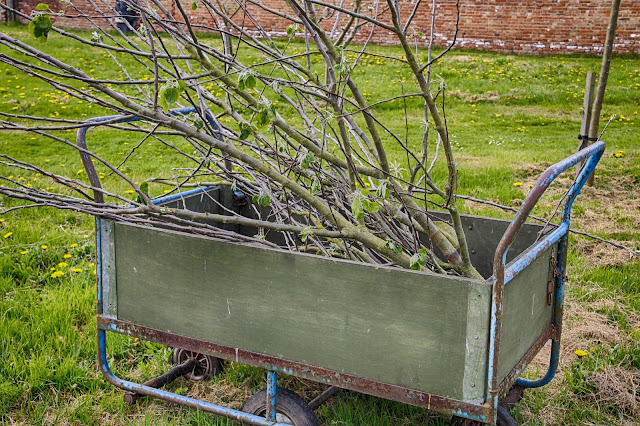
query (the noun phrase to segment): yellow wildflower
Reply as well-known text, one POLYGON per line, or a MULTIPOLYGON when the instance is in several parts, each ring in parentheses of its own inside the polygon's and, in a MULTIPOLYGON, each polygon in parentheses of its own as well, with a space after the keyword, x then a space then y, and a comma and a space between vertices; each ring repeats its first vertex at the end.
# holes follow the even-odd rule
POLYGON ((522 186, 522 182, 514 182, 514 183, 513 185, 517 187, 518 187, 522 186))
POLYGON ((12 236, 13 233, 11 232, 7 232, 9 233, 4 234, 4 238, 6 239, 12 236))
POLYGON ((78 244, 76 243, 71 244, 70 246, 68 247, 73 248, 77 247, 78 244))
POLYGON ((42 246, 41 244, 41 249, 43 250, 47 250, 48 248, 48 246, 43 244, 42 246))
POLYGON ((21 256, 22 255, 24 255, 28 254, 28 251, 24 250, 25 251, 20 251, 21 256))
POLYGON ((75 273, 79 272, 82 272, 82 269, 80 268, 74 268, 73 267, 72 272, 77 272, 75 273))
POLYGON ((64 272, 60 271, 56 271, 51 274, 51 278, 56 278, 60 277, 64 275, 64 272))
POLYGON ((587 352, 583 350, 578 349, 573 352, 579 357, 583 357, 588 355, 588 352, 587 352))
POLYGON ((69 265, 65 262, 60 262, 59 264, 58 262, 58 267, 63 268, 68 266, 69 265))

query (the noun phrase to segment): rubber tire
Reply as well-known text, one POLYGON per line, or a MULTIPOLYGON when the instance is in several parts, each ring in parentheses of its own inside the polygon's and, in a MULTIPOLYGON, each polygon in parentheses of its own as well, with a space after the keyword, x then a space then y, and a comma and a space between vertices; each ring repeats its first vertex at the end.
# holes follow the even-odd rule
POLYGON ((516 422, 515 421, 506 408, 500 405, 498 407, 498 411, 496 423, 497 426, 517 426, 516 422))
MULTIPOLYGON (((319 426, 318 420, 314 413, 304 401, 304 400, 295 393, 285 388, 278 388, 277 393, 276 412, 285 415, 291 422, 292 426, 319 426)), ((267 392, 265 388, 252 396, 246 403, 243 408, 244 412, 264 417, 266 416, 267 392)))
POLYGON ((214 357, 179 348, 174 348, 172 358, 173 365, 177 365, 181 364, 190 358, 195 358, 198 362, 198 364, 194 370, 194 371, 185 375, 186 378, 193 381, 201 381, 209 377, 214 377, 222 373, 223 369, 223 364, 221 359, 214 357))

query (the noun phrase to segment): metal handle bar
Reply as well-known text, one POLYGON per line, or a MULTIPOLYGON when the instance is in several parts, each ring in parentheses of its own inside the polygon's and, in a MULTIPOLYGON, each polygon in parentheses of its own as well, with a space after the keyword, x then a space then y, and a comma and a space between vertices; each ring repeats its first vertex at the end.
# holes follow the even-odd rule
MULTIPOLYGON (((101 184, 86 143, 86 134, 90 128, 105 124, 110 124, 127 122, 140 121, 142 118, 132 115, 110 115, 112 116, 95 117, 87 120, 92 123, 77 130, 76 144, 80 149, 81 158, 86 172, 94 192, 94 201, 98 203, 103 203, 104 201, 101 184)), ((184 115, 201 110, 200 108, 192 107, 186 107, 169 110, 168 114, 171 116, 184 115)), ((220 129, 210 114, 206 114, 206 118, 208 122, 214 130, 218 131, 217 137, 221 139, 220 129)))
POLYGON ((540 177, 526 198, 505 232, 497 247, 494 258, 493 270, 496 284, 506 284, 520 271, 534 260, 538 254, 559 240, 568 231, 572 204, 596 166, 603 154, 605 147, 604 142, 599 141, 555 164, 547 169, 540 177), (542 195, 560 173, 588 158, 587 162, 580 172, 570 189, 563 205, 561 225, 552 232, 548 234, 523 256, 515 262, 505 271, 506 255, 517 234, 542 195))

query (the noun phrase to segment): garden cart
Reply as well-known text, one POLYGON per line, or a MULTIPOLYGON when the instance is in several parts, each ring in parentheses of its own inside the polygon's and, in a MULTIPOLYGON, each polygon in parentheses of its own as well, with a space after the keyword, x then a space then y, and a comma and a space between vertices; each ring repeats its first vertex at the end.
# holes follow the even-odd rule
MULTIPOLYGON (((204 237, 157 226, 141 226, 101 217, 96 219, 97 253, 97 309, 99 368, 109 382, 126 391, 129 403, 141 396, 155 397, 255 425, 295 424, 308 425, 318 424, 312 410, 338 388, 376 396, 483 423, 513 424, 513 418, 498 404, 513 386, 540 387, 552 380, 558 364, 562 321, 569 223, 572 204, 604 152, 605 144, 599 141, 547 169, 530 190, 512 221, 473 216, 462 216, 473 264, 486 280, 368 264, 204 237), (243 412, 163 390, 162 386, 183 373, 197 379, 219 371, 223 359, 267 369, 267 387, 249 400, 243 412), (115 376, 107 363, 107 331, 173 346, 175 367, 166 374, 142 385, 115 376), (538 225, 525 222, 540 197, 560 173, 584 161, 584 166, 564 198, 560 225, 538 225), (330 389, 309 405, 293 393, 277 387, 276 375, 281 373, 329 385, 330 389), (552 340, 548 371, 541 379, 529 380, 518 377, 547 341, 552 340)), ((219 214, 255 215, 250 198, 226 185, 215 185, 154 199, 155 204, 219 214)), ((102 199, 98 177, 85 143, 88 128, 105 123, 131 121, 129 116, 99 118, 78 132, 78 145, 97 199, 102 199)), ((257 228, 222 223, 221 227, 249 237, 258 233, 257 228)), ((173 114, 187 114, 194 109, 180 109, 173 114)), ((445 213, 432 213, 446 220, 445 213)))

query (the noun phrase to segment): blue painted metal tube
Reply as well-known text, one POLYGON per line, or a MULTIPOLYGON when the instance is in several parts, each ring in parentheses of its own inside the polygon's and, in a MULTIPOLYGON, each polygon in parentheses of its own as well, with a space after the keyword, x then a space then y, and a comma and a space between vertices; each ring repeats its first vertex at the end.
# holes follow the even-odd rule
POLYGON ((276 372, 272 371, 267 371, 267 401, 266 418, 267 420, 275 422, 277 413, 276 409, 277 401, 277 376, 276 372))
POLYGON ((502 321, 504 285, 534 260, 546 248, 559 241, 557 268, 562 271, 556 279, 554 318, 555 335, 554 340, 559 343, 552 346, 552 352, 548 374, 538 382, 543 384, 552 378, 557 367, 562 320, 564 289, 564 272, 566 268, 566 246, 570 221, 571 206, 604 152, 605 144, 599 141, 548 168, 541 176, 523 202, 519 210, 505 232, 497 248, 494 256, 493 293, 491 311, 489 354, 487 381, 487 400, 494 410, 494 422, 497 409, 500 386, 498 372, 502 321), (570 190, 563 206, 561 224, 558 228, 546 236, 531 249, 524 253, 505 271, 507 252, 517 234, 542 195, 559 174, 586 159, 588 160, 570 190))
POLYGON ((174 194, 168 196, 164 196, 152 199, 153 204, 163 204, 167 203, 190 196, 195 195, 206 192, 216 187, 215 185, 205 187, 197 188, 187 191, 174 194))
POLYGON ((286 423, 278 423, 265 418, 203 401, 147 386, 124 380, 119 378, 113 374, 108 365, 106 351, 106 332, 98 329, 99 366, 102 373, 109 382, 118 387, 129 392, 137 393, 158 398, 167 401, 187 406, 211 413, 254 425, 273 426, 286 426, 286 423))
MULTIPOLYGON (((76 145, 81 149, 80 153, 83 164, 88 177, 91 184, 94 189, 94 200, 99 203, 104 203, 104 198, 101 189, 101 184, 86 143, 86 135, 89 129, 104 124, 111 124, 127 122, 140 121, 140 118, 132 115, 112 115, 110 116, 96 117, 86 120, 92 124, 78 129, 76 139, 76 145)), ((196 107, 186 107, 169 110, 169 116, 184 115, 197 111, 196 107)), ((207 120, 213 129, 219 131, 219 128, 211 116, 207 115, 207 120)), ((217 138, 221 138, 220 133, 217 138)))
POLYGON ((564 222, 562 224, 525 252, 520 255, 505 271, 504 276, 504 285, 506 285, 519 273, 523 270, 538 257, 538 255, 546 250, 562 238, 567 232, 570 226, 564 222))

